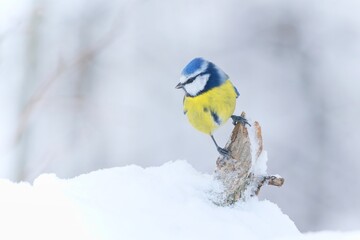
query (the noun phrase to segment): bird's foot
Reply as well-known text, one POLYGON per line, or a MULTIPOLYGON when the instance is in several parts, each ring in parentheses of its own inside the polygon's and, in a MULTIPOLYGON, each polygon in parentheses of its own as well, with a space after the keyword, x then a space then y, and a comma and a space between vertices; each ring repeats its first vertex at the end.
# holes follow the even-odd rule
POLYGON ((226 158, 229 159, 231 158, 230 153, 229 151, 223 148, 219 147, 217 147, 217 150, 219 153, 220 154, 226 158))
POLYGON ((231 117, 233 121, 233 124, 236 125, 238 123, 240 123, 244 126, 246 126, 247 123, 250 127, 251 125, 244 117, 240 116, 232 115, 231 117))

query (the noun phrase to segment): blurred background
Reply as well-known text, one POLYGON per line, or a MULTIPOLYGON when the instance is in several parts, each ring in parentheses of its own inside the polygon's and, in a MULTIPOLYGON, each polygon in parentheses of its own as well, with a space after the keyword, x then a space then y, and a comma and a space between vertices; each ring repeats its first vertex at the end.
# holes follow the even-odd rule
MULTIPOLYGON (((205 1, 175 0, 171 1, 149 0, 78 0, 68 1, 46 0, 0 0, 0 177, 18 181, 31 181, 41 173, 52 172, 63 178, 68 178, 97 169, 134 164, 145 166, 157 166, 171 160, 186 159, 199 171, 210 173, 214 170, 217 153, 210 138, 192 128, 182 112, 183 91, 175 90, 182 69, 192 58, 201 56, 214 62, 229 75, 241 94, 236 112, 246 111, 249 120, 257 120, 262 124, 264 143, 269 157, 268 172, 281 174, 287 181, 282 188, 264 188, 261 196, 275 202, 294 221, 301 231, 360 229, 360 64, 360 2, 356 0, 343 1, 327 0, 245 0, 205 1)), ((230 122, 214 134, 223 146, 232 129, 230 122)))

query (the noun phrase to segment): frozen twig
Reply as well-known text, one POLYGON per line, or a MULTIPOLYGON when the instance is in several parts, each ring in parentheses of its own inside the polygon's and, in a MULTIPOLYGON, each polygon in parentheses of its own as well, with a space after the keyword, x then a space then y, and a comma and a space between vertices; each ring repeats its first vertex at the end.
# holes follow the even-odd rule
MULTIPOLYGON (((254 169, 256 168, 257 161, 263 151, 263 143, 262 139, 261 128, 258 122, 256 122, 252 125, 255 131, 255 142, 252 143, 250 139, 247 127, 239 123, 234 128, 230 138, 225 147, 225 148, 229 150, 231 154, 231 160, 223 156, 219 156, 216 162, 217 166, 215 173, 215 178, 220 181, 221 181, 224 187, 223 197, 221 199, 220 205, 231 205, 241 199, 245 201, 247 197, 251 197, 257 195, 264 184, 276 186, 282 186, 284 182, 283 178, 273 175, 269 176, 265 175, 257 175, 254 169), (255 154, 252 153, 254 149, 255 154)), ((240 116, 245 117, 244 111, 240 116)))

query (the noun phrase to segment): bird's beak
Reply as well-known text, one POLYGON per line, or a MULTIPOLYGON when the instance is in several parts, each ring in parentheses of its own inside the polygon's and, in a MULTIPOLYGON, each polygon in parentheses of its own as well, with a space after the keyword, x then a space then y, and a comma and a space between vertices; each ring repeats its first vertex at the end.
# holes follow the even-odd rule
POLYGON ((183 83, 179 82, 181 83, 178 83, 175 87, 176 89, 180 89, 184 87, 183 83))

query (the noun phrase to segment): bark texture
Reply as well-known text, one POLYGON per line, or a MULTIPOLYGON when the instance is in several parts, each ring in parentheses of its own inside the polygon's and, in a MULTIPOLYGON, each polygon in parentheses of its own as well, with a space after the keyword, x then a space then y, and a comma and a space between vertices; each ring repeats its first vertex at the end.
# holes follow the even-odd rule
MULTIPOLYGON (((260 124, 258 122, 254 122, 252 126, 255 132, 255 139, 252 144, 249 136, 248 127, 240 123, 236 124, 232 132, 231 136, 226 145, 225 148, 230 151, 231 158, 227 158, 221 155, 218 158, 216 162, 217 167, 215 171, 215 178, 220 181, 221 181, 224 187, 224 191, 222 194, 220 205, 230 205, 240 200, 245 200, 249 197, 257 195, 264 184, 276 186, 282 186, 284 182, 284 179, 278 176, 256 175, 254 171, 258 160, 263 151, 263 142, 260 124), (252 149, 256 150, 254 155, 252 149)), ((240 115, 245 118, 245 114, 244 112, 240 115)))

